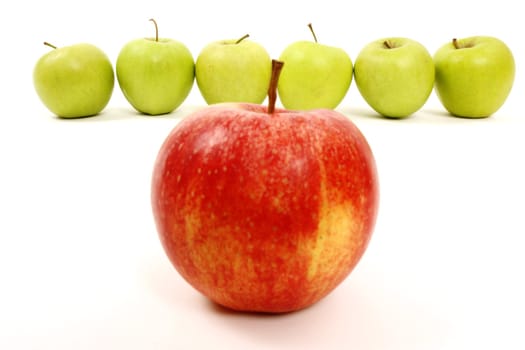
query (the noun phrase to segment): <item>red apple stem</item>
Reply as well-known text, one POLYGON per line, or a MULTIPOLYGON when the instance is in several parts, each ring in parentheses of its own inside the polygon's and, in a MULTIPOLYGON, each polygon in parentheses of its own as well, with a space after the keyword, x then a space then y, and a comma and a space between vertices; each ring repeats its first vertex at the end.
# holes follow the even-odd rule
POLYGON ((236 44, 238 44, 250 36, 249 34, 245 34, 245 35, 238 39, 235 43, 236 44))
POLYGON ((311 32, 315 42, 317 43, 318 41, 315 33, 313 29, 312 23, 309 23, 308 26, 310 30, 310 32, 311 32))
POLYGON ((277 88, 279 77, 284 63, 285 62, 273 59, 272 62, 272 71, 271 78, 268 90, 268 101, 269 99, 267 113, 269 114, 273 114, 275 110, 275 106, 277 98, 277 88))
POLYGON ((155 27, 155 41, 157 41, 157 43, 159 38, 158 33, 158 26, 156 21, 154 21, 156 20, 152 18, 150 19, 149 20, 149 21, 153 22, 155 27))
POLYGON ((58 49, 57 48, 56 46, 51 44, 47 42, 44 42, 43 44, 50 47, 54 49, 58 49))

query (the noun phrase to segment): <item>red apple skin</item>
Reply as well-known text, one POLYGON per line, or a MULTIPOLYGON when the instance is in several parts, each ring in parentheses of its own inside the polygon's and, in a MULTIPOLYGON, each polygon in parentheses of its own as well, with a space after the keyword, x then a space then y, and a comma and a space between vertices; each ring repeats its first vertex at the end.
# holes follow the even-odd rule
POLYGON ((264 105, 242 104, 220 104, 199 110, 180 122, 168 136, 160 150, 154 168, 152 183, 152 208, 161 243, 172 264, 188 283, 216 303, 235 310, 272 313, 295 311, 312 305, 327 295, 347 277, 361 258, 370 240, 378 211, 379 193, 375 160, 366 139, 348 118, 332 110, 317 110, 306 112, 296 112, 277 109, 270 115, 264 105))

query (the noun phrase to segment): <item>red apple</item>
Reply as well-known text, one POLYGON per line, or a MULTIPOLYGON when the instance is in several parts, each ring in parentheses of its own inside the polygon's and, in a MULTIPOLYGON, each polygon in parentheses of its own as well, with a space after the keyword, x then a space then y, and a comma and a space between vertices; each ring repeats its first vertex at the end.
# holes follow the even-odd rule
POLYGON ((212 105, 193 113, 178 124, 166 139, 159 152, 154 168, 152 183, 152 208, 161 243, 170 261, 187 282, 214 302, 235 310, 278 313, 299 310, 315 303, 328 294, 346 278, 361 258, 370 240, 378 209, 378 180, 374 157, 364 136, 348 118, 332 110, 291 111, 247 103, 212 105))

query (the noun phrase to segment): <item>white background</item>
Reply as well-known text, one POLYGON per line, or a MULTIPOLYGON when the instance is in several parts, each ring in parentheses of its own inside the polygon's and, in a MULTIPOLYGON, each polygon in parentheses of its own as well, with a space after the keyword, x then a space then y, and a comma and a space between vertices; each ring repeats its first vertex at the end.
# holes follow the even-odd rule
POLYGON ((93 0, 82 2, 52 0, 36 2, 19 1, 0 4, 1 61, 0 68, 0 227, 0 349, 362 349, 525 349, 524 267, 525 125, 523 102, 525 92, 523 18, 516 1, 378 1, 346 2, 329 0, 292 2, 276 1, 137 1, 117 2, 93 0), (160 35, 184 41, 195 56, 210 41, 241 36, 248 32, 276 58, 288 43, 310 37, 306 23, 313 22, 319 41, 344 48, 354 60, 364 44, 384 36, 408 36, 423 43, 432 54, 451 38, 482 34, 500 37, 515 53, 517 68, 514 88, 505 105, 491 118, 479 120, 457 119, 446 114, 434 93, 420 112, 405 120, 380 119, 362 100, 354 83, 338 110, 354 121, 366 136, 376 156, 381 184, 381 204, 377 225, 370 246, 357 268, 331 295, 307 310, 280 316, 265 316, 230 312, 213 305, 182 280, 166 259, 153 225, 149 199, 150 175, 158 147, 175 124, 197 107, 205 105, 196 86, 182 107, 173 114, 152 118, 136 114, 125 101, 117 85, 109 105, 101 115, 89 119, 61 120, 52 116, 39 101, 32 86, 32 69, 38 58, 48 50, 43 40, 62 46, 84 41, 99 45, 114 62, 121 47, 132 38, 154 35, 150 17, 158 19, 160 35))

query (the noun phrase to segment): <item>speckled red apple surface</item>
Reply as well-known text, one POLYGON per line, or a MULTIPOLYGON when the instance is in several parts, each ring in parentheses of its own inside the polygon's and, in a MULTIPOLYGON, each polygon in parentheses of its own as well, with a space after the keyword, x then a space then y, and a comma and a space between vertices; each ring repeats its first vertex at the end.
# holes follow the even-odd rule
POLYGON ((217 303, 236 310, 268 312, 287 312, 307 307, 324 297, 343 281, 359 261, 369 242, 378 210, 378 183, 374 157, 364 136, 350 120, 335 111, 325 110, 294 112, 278 109, 269 115, 264 106, 252 104, 222 104, 200 110, 181 122, 168 137, 159 152, 154 171, 152 189, 153 212, 162 244, 173 265, 191 285, 217 303))

